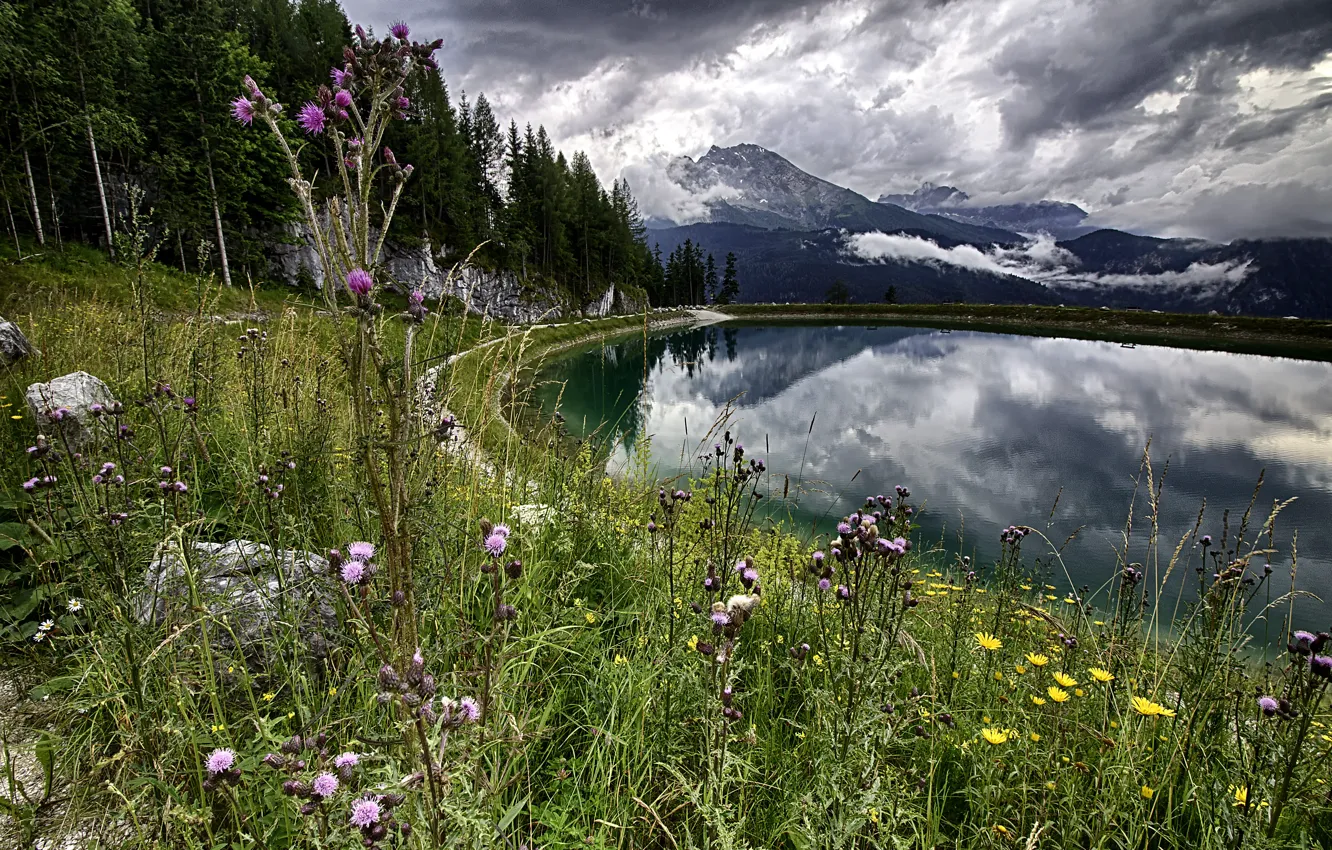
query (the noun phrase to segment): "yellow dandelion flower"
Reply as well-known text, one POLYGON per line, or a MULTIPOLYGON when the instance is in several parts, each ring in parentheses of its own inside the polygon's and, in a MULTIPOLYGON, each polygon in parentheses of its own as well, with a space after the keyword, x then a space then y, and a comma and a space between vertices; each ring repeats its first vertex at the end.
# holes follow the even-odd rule
POLYGON ((1247 786, 1230 786, 1229 790, 1233 793, 1234 797, 1233 805, 1236 807, 1243 807, 1247 805, 1249 792, 1247 786))
POLYGON ((268 702, 272 702, 275 698, 275 693, 270 691, 271 692, 265 692, 262 696, 263 701, 268 702))
POLYGON ((987 715, 982 717, 982 722, 986 724, 990 724, 993 722, 990 716, 987 715))
POLYGON ((996 670, 993 675, 994 679, 997 681, 1003 681, 1003 675, 1001 671, 996 670))
POLYGON ((1092 667, 1088 671, 1095 681, 1102 683, 1109 683, 1116 677, 1108 671, 1102 668, 1092 667))
POLYGON ((1062 703, 1068 701, 1070 697, 1067 691, 1055 686, 1050 686, 1047 690, 1048 694, 1053 701, 1057 703, 1062 703))
POLYGON ((1045 597, 1046 600, 1051 601, 1055 601, 1059 598, 1056 596, 1048 593, 1045 597))
POLYGON ((1065 673, 1058 671, 1052 674, 1052 678, 1062 687, 1067 688, 1073 687, 1077 685, 1077 681, 1065 673))
POLYGON ((1043 667, 1049 663, 1049 658, 1042 654, 1027 653, 1026 658, 1034 667, 1043 667))
POLYGON ((1132 699, 1132 708, 1139 714, 1146 717, 1156 717, 1160 716, 1165 717, 1172 718, 1176 716, 1176 712, 1172 709, 1166 707, 1153 701, 1140 696, 1134 696, 1132 699))
POLYGON ((958 679, 960 678, 960 674, 957 670, 952 673, 952 678, 954 679, 958 679))
POLYGON ((593 624, 596 622, 596 618, 595 614, 589 611, 585 615, 585 619, 588 624, 593 624))
POLYGON ((1045 786, 1047 790, 1054 791, 1056 788, 1056 783, 1053 781, 1048 781, 1045 786))
POLYGON ((1020 675, 1024 675, 1027 671, 1026 667, 1022 665, 1015 665, 1015 672, 1020 675))
POLYGON ((1085 691, 1081 688, 1076 688, 1074 691, 1074 695, 1079 698, 1085 696, 1085 691))
POLYGON ((1043 706, 1048 702, 1042 697, 1033 695, 1030 697, 1033 704, 1037 706, 1043 706))
POLYGON ((1151 800, 1154 795, 1155 790, 1145 784, 1141 786, 1140 793, 1143 799, 1147 800, 1151 800))
POLYGON ((1041 740, 1041 736, 1037 733, 1034 732, 1029 734, 1030 742, 1037 743, 1041 740))
POLYGON ((1010 736, 1007 731, 988 727, 981 730, 982 737, 989 743, 993 745, 1001 745, 1007 742, 1010 736))
POLYGON ((1000 824, 995 824, 992 829, 998 834, 1005 837, 1010 837, 1010 831, 1004 826, 1000 824))
POLYGON ((1025 591, 1029 591, 1033 589, 1031 585, 1023 584, 1024 585, 1020 585, 1020 589, 1025 591))

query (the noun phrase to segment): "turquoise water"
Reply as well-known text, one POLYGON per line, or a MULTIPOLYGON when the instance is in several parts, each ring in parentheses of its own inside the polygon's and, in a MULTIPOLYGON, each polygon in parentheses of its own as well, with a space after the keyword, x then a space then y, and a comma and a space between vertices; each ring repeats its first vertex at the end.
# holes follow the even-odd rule
MULTIPOLYGON (((1185 534, 1234 540, 1261 473, 1264 477, 1246 536, 1251 540, 1277 500, 1297 499, 1281 512, 1272 535, 1273 598, 1289 589, 1294 535, 1298 532, 1298 587, 1328 599, 1332 590, 1332 364, 1164 347, 920 328, 782 325, 702 328, 580 349, 549 364, 538 376, 536 396, 545 413, 562 412, 572 433, 608 442, 610 470, 623 468, 639 438, 650 438, 651 464, 661 478, 699 470, 695 458, 713 444, 708 429, 723 416, 751 454, 767 461, 774 498, 790 485, 780 511, 797 533, 816 537, 870 496, 904 484, 923 507, 919 542, 988 560, 997 554, 999 530, 1013 523, 1041 529, 1054 545, 1026 543, 1023 553, 1042 561, 1059 589, 1111 582, 1123 553, 1126 522, 1133 511, 1128 561, 1147 562, 1148 488, 1140 464, 1148 441, 1158 486, 1164 473, 1158 549, 1164 562, 1185 534)), ((1332 606, 1312 599, 1295 601, 1296 626, 1326 628, 1332 620, 1332 606)), ((1194 554, 1162 606, 1190 597, 1201 555, 1194 554)), ((1272 633, 1281 631, 1284 606, 1273 613, 1272 633)), ((1199 553, 1191 537, 1183 552, 1199 553)))

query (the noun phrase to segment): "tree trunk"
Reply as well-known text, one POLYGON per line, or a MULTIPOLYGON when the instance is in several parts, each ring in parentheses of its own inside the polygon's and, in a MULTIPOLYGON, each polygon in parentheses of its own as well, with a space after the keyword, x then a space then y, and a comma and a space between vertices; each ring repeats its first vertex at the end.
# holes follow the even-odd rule
POLYGON ((25 144, 22 151, 26 175, 29 187, 29 196, 36 238, 39 246, 45 246, 45 240, 38 198, 29 155, 25 144))
POLYGON ((91 117, 86 115, 85 120, 86 131, 100 204, 104 230, 108 253, 113 260, 115 255, 112 227, 103 179, 102 177, 91 117))
POLYGON ((199 114, 201 129, 201 137, 204 147, 214 222, 220 260, 223 281, 226 286, 232 286, 228 257, 223 229, 217 192, 211 158, 211 148, 207 135, 206 125, 204 117, 202 96, 197 71, 195 75, 196 89, 196 96, 200 109, 199 114))

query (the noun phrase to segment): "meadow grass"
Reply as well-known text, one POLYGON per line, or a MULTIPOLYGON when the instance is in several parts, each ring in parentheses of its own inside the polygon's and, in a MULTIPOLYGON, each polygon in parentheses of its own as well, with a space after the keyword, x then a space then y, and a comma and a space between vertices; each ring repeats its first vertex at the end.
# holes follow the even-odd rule
MULTIPOLYGON (((1279 619, 1289 600, 1269 598, 1264 565, 1275 542, 1265 515, 1216 529, 1126 529, 1120 567, 1095 590, 1080 591, 1029 566, 1059 548, 1025 525, 1010 528, 996 564, 949 557, 915 539, 915 498, 904 488, 873 500, 830 539, 810 540, 754 520, 768 471, 716 424, 707 458, 688 479, 659 483, 642 461, 621 478, 606 478, 602 456, 537 423, 514 427, 503 390, 533 358, 594 334, 634 332, 643 316, 517 332, 471 318, 431 315, 418 331, 416 374, 440 365, 432 412, 452 411, 472 435, 468 448, 431 438, 413 447, 426 465, 412 529, 421 665, 386 672, 379 642, 396 610, 382 576, 349 585, 334 575, 314 581, 332 596, 337 625, 317 647, 293 612, 258 646, 230 646, 237 624, 197 591, 170 626, 139 622, 132 601, 162 547, 242 539, 315 554, 378 538, 379 525, 355 447, 346 353, 353 322, 282 291, 245 293, 153 266, 134 273, 88 256, 2 267, 5 317, 18 321, 42 353, 4 374, 0 504, 7 679, 27 694, 4 729, 51 771, 35 780, 7 758, 8 837, 18 847, 84 823, 101 826, 104 843, 134 848, 295 847, 715 848, 990 847, 1314 847, 1332 842, 1329 709, 1318 628, 1270 658, 1248 639, 1255 617, 1279 619), (79 368, 105 379, 125 406, 126 437, 104 434, 77 459, 57 445, 36 457, 24 452, 51 423, 34 421, 21 404, 24 386, 79 368), (394 830, 374 841, 348 823, 354 805, 373 798, 394 830), (1199 603, 1172 613, 1152 605, 1167 585, 1194 587, 1199 603), (127 481, 115 489, 91 480, 108 460, 127 481), (310 783, 323 772, 340 778, 335 792, 312 797, 310 783), (48 474, 58 483, 27 494, 21 482, 48 474), (209 771, 218 750, 234 753, 235 764, 209 771), (188 489, 163 491, 163 465, 188 489), (354 768, 333 764, 345 752, 358 754, 354 768), (458 700, 481 706, 473 723, 458 700)), ((1145 461, 1139 491, 1151 517, 1161 489, 1145 461)), ((386 323, 385 347, 402 346, 386 323)))

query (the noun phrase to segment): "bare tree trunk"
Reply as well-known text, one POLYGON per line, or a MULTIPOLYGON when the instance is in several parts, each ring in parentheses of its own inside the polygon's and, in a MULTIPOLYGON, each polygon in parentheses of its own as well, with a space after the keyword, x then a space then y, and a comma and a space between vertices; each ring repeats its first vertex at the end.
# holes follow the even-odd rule
POLYGON ((45 238, 39 204, 29 155, 25 144, 23 148, 23 157, 26 175, 29 187, 29 194, 36 238, 40 246, 45 246, 45 238))
POLYGON ((12 235, 15 243, 16 251, 16 257, 20 262, 23 258, 22 251, 12 207, 9 200, 7 186, 3 192, 5 199, 5 203, 12 235))
MULTIPOLYGON (((45 246, 45 240, 40 210, 35 183, 22 122, 20 119, 19 124, 19 134, 26 176, 28 181, 31 211, 35 234, 39 246, 45 246)), ((14 108, 16 116, 20 114, 17 87, 17 79, 13 78, 11 82, 14 108)))
POLYGON ((220 209, 211 158, 211 147, 208 139, 204 117, 202 96, 197 71, 195 75, 196 87, 196 96, 200 109, 199 114, 201 129, 201 133, 206 159, 206 170, 208 176, 214 221, 223 281, 226 286, 232 286, 228 257, 220 212, 220 209))
POLYGON ((107 244, 108 253, 114 260, 115 254, 112 227, 103 179, 102 177, 92 124, 90 116, 86 116, 85 124, 95 178, 95 182, 99 198, 104 229, 104 234, 107 244))

